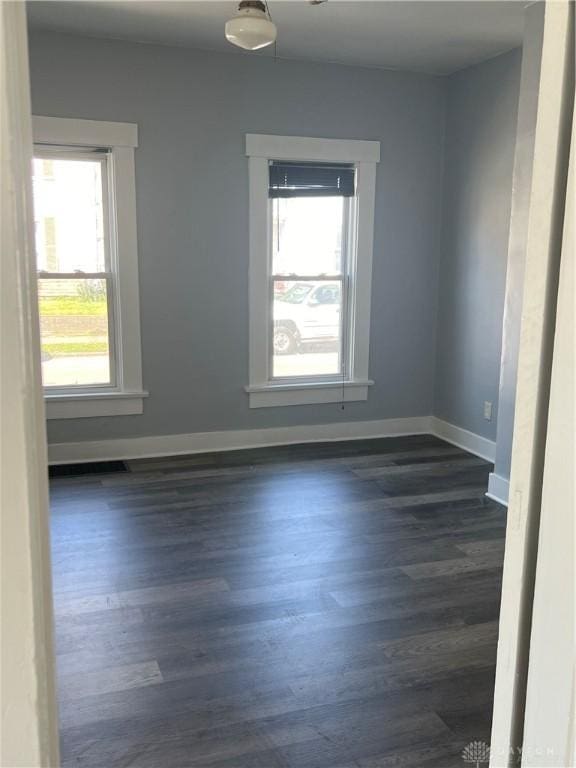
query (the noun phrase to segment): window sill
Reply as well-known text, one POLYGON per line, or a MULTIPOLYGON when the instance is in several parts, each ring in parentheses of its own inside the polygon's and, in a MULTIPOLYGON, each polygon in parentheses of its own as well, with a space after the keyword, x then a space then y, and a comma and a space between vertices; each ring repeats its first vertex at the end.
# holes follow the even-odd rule
POLYGON ((349 402, 367 400, 369 387, 375 383, 370 380, 363 381, 342 381, 310 383, 271 384, 247 386, 245 390, 249 396, 249 408, 258 408, 295 405, 349 402))
POLYGON ((143 413, 143 401, 149 394, 144 391, 136 392, 98 392, 70 394, 45 394, 46 419, 66 419, 139 414, 143 413))

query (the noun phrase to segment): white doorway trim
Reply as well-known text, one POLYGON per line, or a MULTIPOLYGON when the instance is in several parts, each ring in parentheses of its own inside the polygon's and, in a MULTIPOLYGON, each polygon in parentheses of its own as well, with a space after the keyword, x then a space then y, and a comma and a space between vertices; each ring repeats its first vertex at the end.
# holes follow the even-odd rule
POLYGON ((523 746, 523 767, 576 766, 576 542, 575 446, 576 432, 575 404, 576 296, 575 290, 576 160, 576 127, 573 120, 570 165, 559 285, 547 439, 531 636, 523 746))
POLYGON ((53 615, 48 518, 47 461, 44 406, 41 386, 39 328, 36 290, 31 185, 32 136, 25 3, 3 2, 0 6, 0 25, 1 259, 0 303, 1 313, 1 408, 2 602, 2 700, 0 765, 16 768, 55 767, 59 765, 57 714, 54 677, 53 615))
POLYGON ((573 8, 567 0, 546 3, 528 231, 511 471, 500 620, 490 763, 490 768, 507 768, 518 763, 518 757, 523 741, 524 712, 541 503, 559 269, 574 83, 573 76, 573 8))

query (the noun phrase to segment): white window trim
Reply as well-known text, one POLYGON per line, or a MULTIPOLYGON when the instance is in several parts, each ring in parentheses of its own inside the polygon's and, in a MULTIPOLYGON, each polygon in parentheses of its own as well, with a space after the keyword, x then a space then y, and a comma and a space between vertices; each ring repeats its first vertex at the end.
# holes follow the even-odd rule
POLYGON ((138 127, 134 124, 37 116, 33 116, 33 140, 36 145, 72 146, 98 148, 102 147, 110 150, 111 174, 110 196, 113 202, 112 245, 114 251, 117 292, 115 307, 117 358, 117 386, 113 388, 87 390, 77 392, 45 392, 47 419, 58 419, 135 414, 143 413, 143 399, 149 394, 143 390, 142 378, 136 214, 135 173, 134 149, 138 146, 138 127))
POLYGON ((246 154, 249 159, 249 245, 250 253, 249 296, 249 385, 245 387, 251 408, 367 400, 369 387, 374 383, 369 377, 369 345, 376 172, 376 166, 380 159, 380 142, 372 141, 308 138, 304 137, 246 134, 246 154), (269 332, 268 323, 262 320, 269 315, 268 296, 269 261, 268 180, 268 165, 270 160, 354 163, 356 170, 356 192, 358 207, 354 279, 349 291, 352 303, 351 346, 352 350, 351 375, 345 381, 338 375, 331 380, 278 383, 270 382, 268 367, 269 332))

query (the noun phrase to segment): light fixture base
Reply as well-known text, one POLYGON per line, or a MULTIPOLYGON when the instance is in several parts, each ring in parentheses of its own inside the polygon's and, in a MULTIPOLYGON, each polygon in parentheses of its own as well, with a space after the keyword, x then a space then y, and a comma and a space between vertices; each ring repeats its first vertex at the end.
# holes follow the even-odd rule
POLYGON ((266 14, 266 7, 265 3, 261 0, 241 0, 238 7, 238 11, 242 11, 249 8, 254 9, 266 14))

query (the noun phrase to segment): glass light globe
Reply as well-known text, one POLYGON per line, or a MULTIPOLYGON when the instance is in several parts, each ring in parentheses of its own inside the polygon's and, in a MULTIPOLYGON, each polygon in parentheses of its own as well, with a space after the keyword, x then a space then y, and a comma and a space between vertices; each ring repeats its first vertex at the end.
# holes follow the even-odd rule
POLYGON ((229 20, 225 26, 225 36, 230 43, 247 50, 256 50, 268 46, 276 40, 277 32, 276 25, 266 16, 264 4, 256 0, 244 0, 240 3, 237 16, 229 20))

